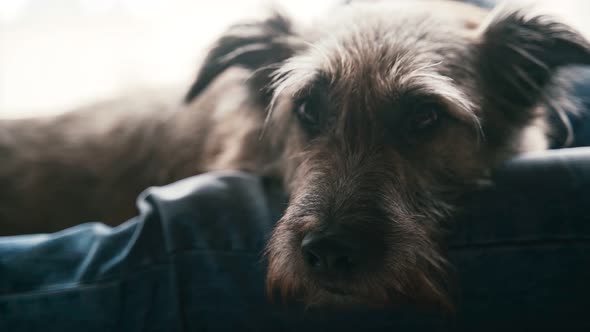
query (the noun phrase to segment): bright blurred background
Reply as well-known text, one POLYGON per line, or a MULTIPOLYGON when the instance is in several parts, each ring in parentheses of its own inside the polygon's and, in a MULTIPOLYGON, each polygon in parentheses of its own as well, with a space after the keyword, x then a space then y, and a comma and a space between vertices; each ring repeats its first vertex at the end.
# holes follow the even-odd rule
MULTIPOLYGON (((242 18, 254 17, 264 12, 269 3, 262 0, 19 0, 0 0, 0 117, 18 117, 47 114, 65 111, 85 102, 120 94, 126 91, 163 86, 178 86, 184 88, 197 71, 197 66, 205 48, 228 25, 242 18)), ((333 2, 324 0, 298 0, 294 1, 277 1, 280 6, 289 12, 308 16, 333 2)))
MULTIPOLYGON (((258 16, 269 5, 268 0, 0 0, 0 117, 22 117, 62 112, 89 101, 118 95, 130 90, 159 87, 179 87, 183 90, 196 73, 197 66, 205 48, 227 25, 239 19, 258 16)), ((286 11, 302 19, 310 19, 338 0, 274 0, 286 11)), ((579 18, 576 22, 589 28, 590 1, 582 0, 546 1, 551 7, 563 13, 576 13, 579 18)))

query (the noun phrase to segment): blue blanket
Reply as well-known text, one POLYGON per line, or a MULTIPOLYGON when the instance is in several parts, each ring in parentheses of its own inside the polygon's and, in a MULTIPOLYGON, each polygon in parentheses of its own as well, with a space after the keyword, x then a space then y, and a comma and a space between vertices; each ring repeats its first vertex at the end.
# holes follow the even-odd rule
MULTIPOLYGON (((451 240, 450 253, 461 287, 459 291, 459 311, 450 317, 419 311, 359 311, 342 313, 305 311, 301 308, 270 305, 265 299, 263 246, 281 209, 272 210, 270 203, 278 197, 264 189, 260 179, 243 173, 210 173, 181 181, 165 187, 149 189, 138 199, 141 215, 116 228, 110 228, 98 223, 89 223, 51 235, 18 236, 0 239, 0 331, 240 331, 405 330, 476 330, 481 325, 497 328, 509 324, 514 327, 590 328, 587 311, 590 294, 590 222, 577 224, 586 207, 557 205, 541 211, 519 195, 501 194, 504 199, 474 210, 481 214, 468 217, 483 224, 469 223, 457 230, 451 240), (561 216, 563 224, 550 224, 555 215, 561 216), (518 217, 528 218, 518 225, 512 222, 518 217), (504 218, 493 225, 493 216, 504 218), (513 216, 519 203, 520 215, 513 216)), ((590 189, 585 191, 574 195, 589 195, 590 189)))

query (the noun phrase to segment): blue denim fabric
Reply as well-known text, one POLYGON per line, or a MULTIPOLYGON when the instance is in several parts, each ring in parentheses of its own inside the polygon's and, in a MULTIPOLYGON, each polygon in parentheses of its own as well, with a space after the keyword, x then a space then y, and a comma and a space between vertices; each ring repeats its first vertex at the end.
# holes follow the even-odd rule
MULTIPOLYGON (((367 331, 390 329, 403 318, 402 313, 359 311, 344 314, 306 311, 299 307, 285 307, 269 304, 264 293, 264 244, 283 207, 281 194, 264 191, 260 179, 241 173, 210 173, 181 181, 165 187, 148 189, 138 200, 141 215, 116 228, 110 228, 98 223, 89 223, 50 235, 19 236, 0 238, 0 331, 111 331, 299 331, 303 329, 311 331, 362 329, 367 331), (272 201, 276 209, 268 205, 272 201)), ((410 320, 412 324, 425 324, 420 320, 410 320)))
POLYGON ((198 176, 165 187, 149 189, 138 199, 141 215, 116 228, 109 228, 97 223, 86 224, 54 234, 0 238, 0 331, 126 331, 395 331, 491 331, 508 326, 516 330, 548 328, 571 331, 590 329, 587 310, 590 306, 590 219, 585 205, 571 201, 571 197, 590 197, 590 186, 562 186, 557 194, 524 193, 518 188, 498 188, 481 194, 483 200, 474 199, 476 208, 466 215, 450 240, 449 254, 460 286, 456 290, 457 312, 447 316, 411 308, 390 310, 334 312, 306 311, 296 306, 284 307, 267 303, 264 292, 264 262, 262 255, 265 241, 282 207, 282 198, 264 189, 259 179, 242 173, 218 173, 198 176))
POLYGON ((225 175, 206 175, 182 181, 168 187, 149 189, 138 201, 141 215, 116 228, 110 228, 98 223, 89 223, 51 235, 18 236, 0 239, 0 331, 90 331, 200 331, 209 324, 220 326, 250 321, 255 317, 250 314, 258 309, 256 303, 262 301, 262 267, 260 254, 265 236, 272 225, 267 204, 257 179, 246 175, 229 174, 225 175), (218 302, 223 298, 229 302, 218 302))

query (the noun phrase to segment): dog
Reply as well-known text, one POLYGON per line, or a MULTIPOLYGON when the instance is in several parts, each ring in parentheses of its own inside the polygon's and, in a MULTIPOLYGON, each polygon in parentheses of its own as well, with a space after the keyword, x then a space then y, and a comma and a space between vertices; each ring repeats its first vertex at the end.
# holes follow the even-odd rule
POLYGON ((568 103, 551 92, 562 85, 555 78, 562 67, 590 63, 590 43, 572 28, 547 16, 531 15, 519 9, 492 12, 461 2, 426 0, 422 1, 354 1, 338 7, 311 25, 298 25, 280 14, 230 27, 212 46, 181 105, 152 103, 146 100, 134 107, 108 103, 53 118, 3 121, 0 128, 0 219, 3 234, 52 231, 87 220, 101 220, 114 225, 134 215, 134 199, 142 189, 212 170, 238 169, 281 181, 290 196, 288 207, 272 233, 265 253, 268 260, 267 287, 270 297, 301 301, 310 306, 341 305, 381 306, 401 300, 449 307, 447 272, 443 237, 460 198, 486 181, 492 169, 518 153, 547 149, 551 130, 548 107, 568 103))

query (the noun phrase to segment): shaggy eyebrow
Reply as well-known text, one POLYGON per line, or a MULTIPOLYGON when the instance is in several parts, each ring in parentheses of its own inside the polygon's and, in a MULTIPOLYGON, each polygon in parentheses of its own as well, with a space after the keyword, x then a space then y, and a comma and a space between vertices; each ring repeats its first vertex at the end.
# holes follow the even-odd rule
POLYGON ((481 130, 480 120, 475 112, 475 106, 460 88, 456 86, 455 82, 451 77, 441 74, 437 69, 443 62, 417 64, 408 54, 400 56, 390 69, 387 75, 394 81, 393 86, 404 91, 412 91, 416 93, 428 96, 432 96, 446 105, 449 113, 454 117, 468 124, 474 125, 481 130), (409 70, 406 68, 413 68, 409 70))
MULTIPOLYGON (((271 76, 271 81, 267 87, 274 93, 267 107, 267 113, 263 127, 266 128, 282 95, 287 94, 291 97, 296 97, 311 87, 313 83, 317 78, 319 73, 312 62, 308 57, 300 56, 296 56, 284 62, 281 66, 277 68, 271 76)), ((261 135, 264 135, 265 130, 263 130, 261 135)))
POLYGON ((474 110, 474 105, 460 89, 454 84, 452 79, 446 76, 434 73, 420 73, 408 78, 405 83, 409 86, 410 90, 419 95, 426 96, 443 103, 450 114, 452 116, 465 123, 481 128, 480 120, 474 110))

